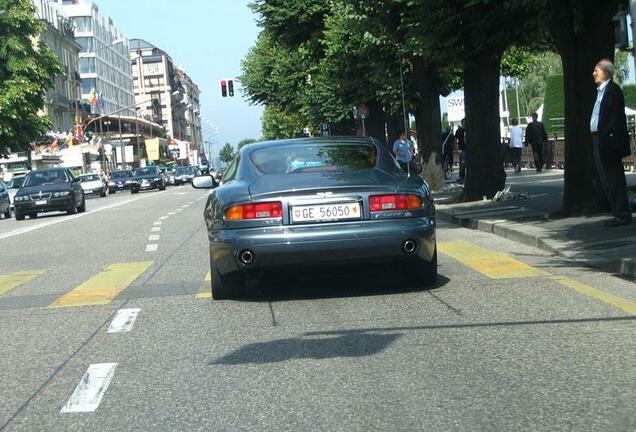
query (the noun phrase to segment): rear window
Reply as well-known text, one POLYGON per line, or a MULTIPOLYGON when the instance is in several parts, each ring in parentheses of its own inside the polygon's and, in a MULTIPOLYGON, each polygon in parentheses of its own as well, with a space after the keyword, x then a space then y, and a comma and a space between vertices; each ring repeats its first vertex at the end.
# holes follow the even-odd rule
POLYGON ((89 175, 85 176, 81 176, 80 179, 81 182, 100 181, 100 177, 97 175, 89 175))
POLYGON ((111 178, 115 178, 113 179, 120 178, 129 178, 133 176, 132 172, 128 171, 121 171, 119 172, 114 172, 112 173, 111 178))
POLYGON ((143 168, 137 168, 135 171, 135 176, 140 177, 138 176, 143 176, 148 175, 157 174, 157 168, 155 167, 145 167, 143 168))
POLYGON ((288 174, 314 172, 347 171, 373 168, 377 162, 377 150, 375 146, 366 144, 331 144, 307 144, 276 146, 255 150, 250 155, 250 159, 258 170, 264 174, 288 174))

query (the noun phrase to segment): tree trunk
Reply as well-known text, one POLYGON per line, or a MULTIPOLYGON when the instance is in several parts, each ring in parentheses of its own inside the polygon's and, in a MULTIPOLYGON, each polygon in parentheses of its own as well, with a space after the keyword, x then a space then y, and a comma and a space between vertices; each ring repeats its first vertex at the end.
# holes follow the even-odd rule
POLYGON ((418 94, 418 101, 415 108, 415 119, 416 123, 418 148, 423 162, 428 161, 432 153, 436 153, 437 157, 437 163, 441 165, 441 113, 439 100, 440 94, 440 82, 438 74, 434 68, 426 66, 421 58, 417 57, 412 60, 413 64, 415 84, 416 90, 418 94))
POLYGON ((375 138, 382 143, 386 142, 385 129, 385 116, 381 102, 375 101, 368 101, 366 104, 369 109, 369 115, 365 121, 366 129, 366 135, 375 138))
POLYGON ((490 198, 505 187, 506 175, 503 165, 503 149, 501 144, 499 102, 499 84, 501 57, 501 53, 492 52, 482 54, 475 58, 466 61, 464 67, 464 91, 466 115, 465 119, 466 131, 466 144, 468 152, 467 165, 467 170, 463 200, 468 201, 481 200, 483 196, 490 198))
POLYGON ((403 117, 401 113, 397 113, 393 114, 387 114, 386 119, 387 138, 386 143, 387 146, 391 151, 393 142, 397 139, 400 131, 404 129, 404 124, 403 117))
POLYGON ((613 59, 614 49, 614 39, 612 25, 612 17, 617 11, 617 1, 599 0, 550 0, 550 31, 563 61, 565 105, 565 165, 563 206, 562 210, 564 217, 606 211, 609 207, 593 160, 592 143, 589 125, 591 115, 597 92, 592 77, 592 72, 597 62, 603 58, 613 59))

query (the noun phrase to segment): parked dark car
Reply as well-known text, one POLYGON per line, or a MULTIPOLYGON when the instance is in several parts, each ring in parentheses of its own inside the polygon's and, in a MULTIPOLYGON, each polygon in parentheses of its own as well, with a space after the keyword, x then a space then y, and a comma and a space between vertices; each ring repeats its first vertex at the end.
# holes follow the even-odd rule
POLYGON ((166 186, 165 179, 164 177, 157 167, 152 166, 148 167, 143 167, 135 169, 134 174, 133 181, 131 188, 131 193, 137 193, 142 190, 156 189, 160 190, 165 190, 166 186))
POLYGON ((9 194, 7 186, 4 182, 0 181, 0 214, 3 214, 6 219, 10 219, 12 214, 11 207, 9 194))
POLYGON ((65 211, 69 214, 74 214, 78 212, 84 212, 86 208, 84 193, 78 180, 71 171, 65 168, 48 168, 29 172, 26 177, 22 186, 14 197, 15 218, 22 221, 27 215, 32 218, 37 217, 37 213, 56 211, 65 211))
POLYGON ((187 183, 191 183, 194 177, 200 173, 198 167, 192 166, 184 166, 182 167, 177 167, 175 173, 175 184, 178 185, 187 183))
POLYGON ((195 188, 214 188, 209 195, 203 214, 210 241, 211 287, 213 299, 239 298, 243 293, 245 278, 266 271, 279 271, 287 266, 309 266, 351 263, 394 262, 401 267, 413 282, 422 285, 433 285, 437 277, 436 225, 434 204, 427 185, 421 177, 404 173, 387 149, 375 139, 358 137, 327 137, 263 142, 244 146, 225 172, 218 188, 211 176, 197 176, 192 183, 195 188))
POLYGON ((113 171, 111 174, 110 179, 108 183, 109 193, 112 194, 116 193, 118 191, 126 190, 130 190, 134 181, 133 177, 134 175, 133 171, 129 170, 123 170, 119 171, 113 171))

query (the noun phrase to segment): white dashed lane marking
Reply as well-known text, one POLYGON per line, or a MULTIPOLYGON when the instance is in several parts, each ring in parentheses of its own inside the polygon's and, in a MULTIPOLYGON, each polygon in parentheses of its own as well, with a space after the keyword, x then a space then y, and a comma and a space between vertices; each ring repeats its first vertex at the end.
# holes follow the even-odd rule
POLYGON ((153 252, 157 251, 158 247, 158 244, 148 244, 147 243, 145 252, 153 252))
POLYGON ((157 221, 153 223, 154 226, 158 226, 162 225, 163 222, 161 221, 157 221))
POLYGON ((159 232, 161 231, 161 227, 152 227, 151 230, 151 232, 159 232))
POLYGON ((109 333, 122 333, 131 331, 133 326, 140 311, 140 308, 133 308, 129 309, 122 309, 118 310, 116 315, 110 325, 107 331, 109 333))
POLYGON ((160 220, 164 220, 168 219, 169 216, 163 216, 158 219, 160 220))
POLYGON ((158 235, 150 235, 148 239, 148 241, 158 241, 160 238, 160 236, 158 235))
POLYGON ((172 212, 168 213, 168 215, 174 215, 175 213, 176 212, 172 212))
POLYGON ((94 412, 98 407, 113 378, 117 363, 102 363, 98 364, 91 364, 72 394, 65 406, 62 408, 61 413, 94 412))

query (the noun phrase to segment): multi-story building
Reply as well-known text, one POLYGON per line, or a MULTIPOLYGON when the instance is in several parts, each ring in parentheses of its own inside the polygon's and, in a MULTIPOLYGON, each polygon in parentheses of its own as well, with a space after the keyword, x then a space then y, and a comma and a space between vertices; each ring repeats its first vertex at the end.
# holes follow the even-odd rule
POLYGON ((169 137, 175 139, 184 139, 177 120, 179 111, 184 109, 180 105, 182 88, 175 75, 175 69, 171 57, 164 51, 142 39, 130 39, 129 44, 129 54, 132 65, 132 70, 135 100, 137 104, 137 115, 148 120, 154 121, 164 126, 169 137), (152 100, 157 100, 156 106, 153 106, 152 100))
POLYGON ((175 66, 171 58, 165 51, 142 39, 131 39, 129 44, 131 62, 133 66, 133 78, 135 98, 138 105, 137 112, 140 117, 160 123, 165 127, 167 135, 172 139, 178 141, 179 152, 181 160, 188 158, 192 164, 198 163, 198 150, 201 145, 200 90, 185 71, 175 66), (154 107, 152 100, 157 101, 154 107))
POLYGON ((45 97, 44 113, 52 119, 52 131, 67 132, 71 131, 79 112, 80 84, 78 70, 78 55, 80 51, 80 47, 74 39, 72 23, 62 15, 60 8, 46 0, 33 0, 37 10, 37 17, 46 23, 46 27, 40 35, 40 40, 46 44, 55 54, 63 67, 63 73, 55 78, 53 87, 48 90, 45 97))
POLYGON ((92 112, 111 113, 120 110, 122 115, 133 115, 135 102, 131 69, 128 53, 128 42, 120 31, 116 29, 111 18, 100 15, 98 6, 93 3, 89 3, 84 0, 50 0, 61 6, 64 14, 73 21, 75 40, 81 47, 79 58, 82 100, 91 100, 93 91, 99 96, 92 108, 92 112))
POLYGON ((186 136, 186 140, 192 143, 192 148, 200 150, 202 146, 202 136, 200 110, 200 89, 192 80, 183 69, 177 68, 176 75, 183 87, 184 91, 182 103, 185 104, 185 111, 184 115, 186 136))

